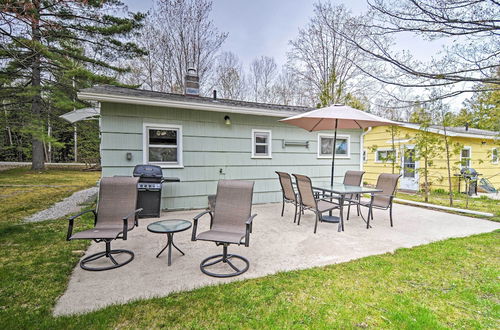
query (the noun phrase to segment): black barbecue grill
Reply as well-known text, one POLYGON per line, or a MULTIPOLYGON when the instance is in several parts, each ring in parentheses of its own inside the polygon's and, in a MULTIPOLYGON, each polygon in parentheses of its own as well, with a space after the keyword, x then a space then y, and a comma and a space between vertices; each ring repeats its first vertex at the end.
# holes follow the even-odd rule
POLYGON ((139 215, 140 218, 159 217, 161 209, 161 198, 162 182, 180 182, 179 178, 163 177, 161 166, 151 165, 136 165, 133 172, 133 176, 140 178, 137 186, 138 190, 138 208, 142 208, 143 210, 139 215))
POLYGON ((465 167, 460 170, 460 174, 456 174, 454 175, 459 177, 458 186, 458 190, 460 194, 461 188, 461 179, 463 179, 465 183, 465 193, 469 195, 469 196, 476 195, 477 195, 477 185, 479 177, 481 174, 477 172, 474 168, 465 167))

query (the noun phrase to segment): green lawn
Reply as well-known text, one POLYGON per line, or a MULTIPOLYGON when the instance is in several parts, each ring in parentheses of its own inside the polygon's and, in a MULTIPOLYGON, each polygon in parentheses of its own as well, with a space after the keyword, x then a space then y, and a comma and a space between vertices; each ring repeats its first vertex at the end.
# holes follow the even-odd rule
MULTIPOLYGON (((487 219, 500 222, 500 201, 491 199, 484 196, 477 198, 469 198, 468 207, 466 207, 466 195, 464 194, 455 193, 453 200, 453 207, 467 209, 484 212, 493 213, 495 216, 487 219)), ((429 203, 438 205, 449 206, 449 197, 447 193, 432 191, 429 197, 429 203)), ((396 197, 398 198, 421 202, 424 202, 424 198, 422 194, 414 194, 398 192, 396 197)), ((485 218, 481 216, 477 216, 475 217, 485 218)), ((467 216, 473 216, 472 214, 467 216)))
MULTIPOLYGON (((400 249, 393 254, 374 256, 342 264, 291 272, 180 293, 161 298, 134 302, 126 305, 114 306, 85 315, 55 318, 50 313, 57 299, 64 291, 72 269, 76 266, 85 242, 65 242, 66 221, 60 220, 27 224, 18 222, 27 211, 21 210, 8 217, 2 212, 0 226, 0 329, 21 328, 157 328, 162 327, 187 328, 366 328, 500 328, 500 232, 443 241, 410 249, 400 249)), ((27 208, 32 212, 45 206, 37 202, 45 192, 30 191, 27 208)), ((55 172, 36 174, 36 182, 42 182, 55 172)), ((93 178, 74 177, 81 185, 86 179, 91 186, 93 178)), ((0 172, 0 182, 5 182, 3 177, 9 174, 0 172)), ((15 173, 20 176, 31 176, 20 171, 15 173)), ((72 177, 72 173, 63 171, 63 175, 72 177)), ((84 219, 89 224, 92 220, 88 217, 84 219)))

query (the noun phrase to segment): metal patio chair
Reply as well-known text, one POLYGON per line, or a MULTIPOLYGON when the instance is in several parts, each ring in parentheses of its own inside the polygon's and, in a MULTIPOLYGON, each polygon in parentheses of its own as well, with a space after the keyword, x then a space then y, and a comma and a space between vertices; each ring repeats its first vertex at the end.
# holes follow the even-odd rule
POLYGON ((139 178, 129 177, 106 177, 101 179, 99 187, 99 196, 97 210, 87 210, 69 218, 69 223, 67 235, 67 241, 82 239, 98 242, 105 242, 106 246, 106 250, 83 258, 80 262, 80 268, 91 271, 102 271, 117 268, 126 265, 134 259, 134 252, 122 249, 111 249, 111 241, 118 239, 127 240, 127 232, 131 230, 138 225, 137 216, 142 209, 136 209, 137 203, 137 185, 139 178), (74 220, 84 214, 92 212, 94 216, 94 228, 79 232, 73 234, 74 220), (92 266, 91 263, 102 258, 107 258, 112 263, 108 266, 92 266), (120 254, 129 256, 124 260, 115 260, 120 254))
POLYGON ((282 190, 282 210, 281 215, 283 218, 285 206, 285 203, 290 203, 294 204, 295 208, 294 219, 294 223, 296 223, 297 213, 299 206, 299 200, 298 202, 299 196, 294 190, 291 177, 288 173, 276 171, 275 173, 278 174, 280 183, 282 190))
MULTIPOLYGON (((357 186, 361 186, 363 174, 366 172, 362 171, 352 171, 350 170, 345 173, 344 177, 343 184, 348 185, 357 186)), ((357 211, 357 215, 360 216, 360 205, 359 207, 360 195, 358 194, 349 194, 351 195, 346 195, 344 201, 348 203, 347 218, 345 219, 349 220, 350 210, 351 205, 356 205, 357 211)))
POLYGON ((392 209, 394 194, 396 190, 399 178, 402 176, 398 174, 393 174, 383 173, 379 175, 377 181, 376 188, 382 190, 382 192, 374 193, 372 194, 369 202, 360 201, 359 204, 361 206, 367 207, 369 211, 368 212, 367 220, 365 220, 367 224, 367 228, 370 228, 370 220, 373 220, 373 209, 388 210, 389 208, 390 224, 392 228, 393 226, 392 209))
POLYGON ((204 274, 215 277, 230 277, 240 275, 249 270, 249 261, 245 258, 239 255, 233 254, 228 254, 228 245, 235 244, 249 246, 250 236, 252 229, 252 223, 256 214, 251 215, 252 202, 254 182, 249 181, 229 180, 220 180, 217 187, 217 193, 215 197, 215 205, 213 213, 212 225, 210 229, 197 235, 197 229, 198 221, 204 214, 210 214, 211 210, 207 210, 199 214, 193 218, 194 222, 191 241, 201 240, 215 242, 217 246, 223 245, 223 253, 211 256, 203 260, 200 265, 200 269, 204 274), (206 268, 220 263, 227 264, 233 271, 229 273, 218 273, 207 270, 206 268), (231 260, 241 260, 244 264, 243 268, 239 268, 231 260))
POLYGON ((302 212, 302 210, 309 210, 315 213, 316 216, 314 230, 316 234, 318 222, 323 222, 325 220, 322 214, 323 213, 339 208, 339 205, 329 201, 315 198, 310 178, 306 176, 297 174, 292 174, 295 178, 299 194, 301 210, 299 211, 298 225, 300 225, 300 221, 302 212))

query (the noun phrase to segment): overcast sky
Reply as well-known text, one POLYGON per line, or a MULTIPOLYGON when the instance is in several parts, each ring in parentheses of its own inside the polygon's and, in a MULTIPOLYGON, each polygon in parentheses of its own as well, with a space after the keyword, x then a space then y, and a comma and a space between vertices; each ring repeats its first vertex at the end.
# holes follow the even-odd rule
MULTIPOLYGON (((213 0, 212 18, 216 26, 220 31, 230 33, 221 50, 234 52, 241 60, 246 68, 254 58, 264 55, 274 57, 279 66, 286 62, 286 53, 289 49, 288 42, 298 36, 298 29, 305 26, 313 14, 313 4, 318 0, 213 0)), ((407 34, 406 36, 397 38, 396 50, 409 50, 416 59, 427 60, 440 49, 440 43, 423 41, 407 34)), ((355 14, 360 14, 367 10, 366 0, 331 0, 335 4, 343 4, 355 14)), ((130 11, 140 11, 145 12, 151 8, 153 0, 123 0, 128 6, 130 11)), ((451 104, 454 108, 459 107, 464 97, 452 100, 451 104)))

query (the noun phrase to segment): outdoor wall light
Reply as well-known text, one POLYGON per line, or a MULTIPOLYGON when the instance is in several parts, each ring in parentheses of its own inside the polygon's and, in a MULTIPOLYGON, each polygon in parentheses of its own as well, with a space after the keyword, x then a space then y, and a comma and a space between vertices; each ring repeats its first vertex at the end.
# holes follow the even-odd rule
POLYGON ((224 118, 225 124, 227 125, 231 125, 231 121, 230 117, 226 115, 224 118))
POLYGON ((133 160, 132 159, 132 153, 131 152, 127 152, 126 155, 126 159, 129 161, 133 160))

